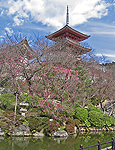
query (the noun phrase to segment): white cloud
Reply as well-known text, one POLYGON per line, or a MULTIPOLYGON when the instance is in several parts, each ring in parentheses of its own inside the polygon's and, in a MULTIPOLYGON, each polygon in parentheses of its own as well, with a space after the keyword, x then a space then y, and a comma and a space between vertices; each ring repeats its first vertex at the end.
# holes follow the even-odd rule
POLYGON ((111 24, 110 22, 110 24, 106 23, 102 23, 93 21, 91 23, 90 21, 90 25, 88 22, 88 33, 92 35, 102 35, 115 36, 115 24, 111 24))
POLYGON ((106 60, 110 60, 112 63, 114 61, 115 63, 115 54, 111 54, 103 53, 97 53, 96 56, 101 57, 105 56, 106 58, 107 56, 106 60))
POLYGON ((2 35, 1 34, 0 39, 3 39, 5 37, 2 35))
POLYGON ((97 53, 96 56, 104 56, 111 57, 115 58, 115 54, 110 54, 102 53, 104 54, 100 53, 97 53))
POLYGON ((78 3, 76 3, 76 5, 72 12, 71 16, 74 16, 72 17, 71 17, 70 21, 72 22, 72 25, 79 24, 80 24, 87 21, 90 18, 101 18, 103 16, 107 15, 108 10, 107 9, 108 4, 107 4, 104 2, 100 0, 91 0, 93 1, 89 0, 85 1, 86 0, 82 0, 78 3))
POLYGON ((4 10, 2 10, 0 14, 0 16, 2 16, 4 12, 4 10))
POLYGON ((14 19, 14 23, 15 21, 14 26, 18 26, 23 24, 24 22, 25 21, 18 16, 15 16, 14 19))
POLYGON ((107 15, 108 11, 107 8, 108 4, 104 2, 104 0, 62 0, 16 0, 18 1, 12 0, 7 0, 8 7, 8 15, 12 15, 14 20, 14 24, 16 25, 20 25, 23 24, 24 20, 24 19, 28 19, 30 17, 34 20, 38 22, 41 22, 50 26, 54 26, 58 28, 62 27, 65 23, 66 21, 66 6, 68 3, 69 7, 70 19, 70 24, 74 26, 74 25, 79 24, 86 22, 89 18, 100 18, 103 16, 107 15))
POLYGON ((7 31, 9 35, 13 34, 13 30, 11 28, 5 27, 5 31, 7 31))

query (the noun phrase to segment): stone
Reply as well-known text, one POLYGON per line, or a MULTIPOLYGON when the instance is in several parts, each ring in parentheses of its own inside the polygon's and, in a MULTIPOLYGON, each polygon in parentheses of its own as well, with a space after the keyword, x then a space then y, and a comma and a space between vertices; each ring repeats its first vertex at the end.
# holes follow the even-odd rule
POLYGON ((67 137, 68 136, 67 132, 63 130, 64 131, 58 131, 53 133, 52 136, 55 137, 67 137))
POLYGON ((0 136, 3 136, 5 133, 0 127, 0 136))
POLYGON ((26 106, 27 107, 30 105, 24 101, 19 104, 21 107, 20 111, 21 115, 25 117, 25 113, 27 112, 26 106))
POLYGON ((26 107, 30 105, 24 101, 19 104, 21 106, 25 106, 26 107))
POLYGON ((52 120, 54 119, 49 119, 50 122, 54 121, 52 120))
POLYGON ((30 130, 28 125, 21 125, 17 127, 16 127, 13 132, 12 136, 29 136, 30 134, 30 130))
POLYGON ((44 137, 44 134, 40 132, 36 132, 38 133, 34 133, 33 136, 36 137, 44 137))
POLYGON ((74 130, 75 135, 77 132, 77 127, 75 125, 74 130))

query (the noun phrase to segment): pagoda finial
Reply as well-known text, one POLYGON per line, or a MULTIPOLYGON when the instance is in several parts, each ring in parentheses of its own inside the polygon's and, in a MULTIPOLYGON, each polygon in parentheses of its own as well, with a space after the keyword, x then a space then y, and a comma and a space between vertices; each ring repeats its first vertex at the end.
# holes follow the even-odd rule
POLYGON ((70 24, 69 23, 69 16, 68 5, 67 6, 67 14, 66 18, 67 16, 66 21, 66 25, 70 24))

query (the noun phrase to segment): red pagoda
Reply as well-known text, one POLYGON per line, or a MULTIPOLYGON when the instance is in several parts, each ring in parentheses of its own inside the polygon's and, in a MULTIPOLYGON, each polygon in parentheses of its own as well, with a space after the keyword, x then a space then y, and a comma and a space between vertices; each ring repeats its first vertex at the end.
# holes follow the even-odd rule
POLYGON ((76 54, 81 55, 86 53, 90 51, 91 51, 91 49, 84 47, 83 48, 79 42, 83 41, 84 40, 89 38, 90 36, 91 35, 87 35, 82 33, 78 31, 77 31, 69 26, 69 20, 68 5, 67 7, 67 16, 66 25, 64 27, 57 31, 51 34, 45 36, 46 38, 56 42, 57 44, 59 41, 63 41, 63 43, 65 46, 70 48, 71 47, 74 54, 76 54))

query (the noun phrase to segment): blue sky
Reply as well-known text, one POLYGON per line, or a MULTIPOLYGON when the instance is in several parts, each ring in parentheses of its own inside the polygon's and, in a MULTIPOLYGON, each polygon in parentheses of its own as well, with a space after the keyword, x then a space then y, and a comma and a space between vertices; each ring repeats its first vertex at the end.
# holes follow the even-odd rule
POLYGON ((66 21, 66 10, 67 4, 69 7, 69 25, 75 29, 85 34, 91 35, 91 37, 84 42, 87 42, 95 51, 96 55, 101 56, 99 55, 104 55, 109 57, 112 61, 115 61, 115 0, 4 0, 0 0, 0 40, 1 40, 5 37, 6 31, 11 35, 12 34, 20 32, 29 38, 30 36, 34 37, 34 33, 40 36, 44 36, 57 30, 61 28, 65 25, 66 21))

